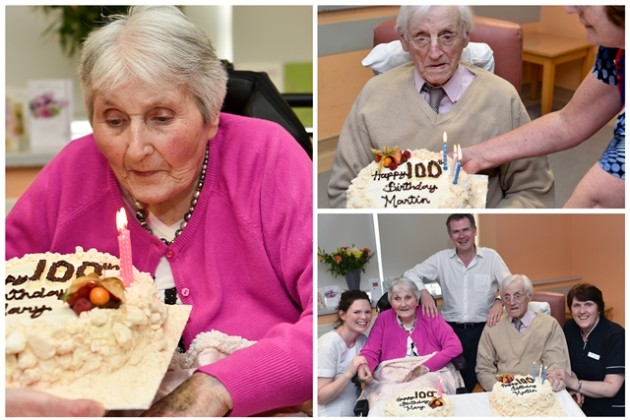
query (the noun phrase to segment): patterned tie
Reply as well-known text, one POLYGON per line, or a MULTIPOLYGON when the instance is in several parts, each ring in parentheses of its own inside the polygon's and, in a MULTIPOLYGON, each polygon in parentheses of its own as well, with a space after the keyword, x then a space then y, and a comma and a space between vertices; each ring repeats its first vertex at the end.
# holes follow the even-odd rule
POLYGON ((519 333, 523 324, 519 319, 513 319, 512 321, 515 326, 515 327, 519 333))
POLYGON ((439 115, 439 105, 441 101, 446 94, 443 88, 439 87, 435 88, 430 86, 426 83, 422 86, 422 91, 429 92, 429 104, 434 111, 439 115))

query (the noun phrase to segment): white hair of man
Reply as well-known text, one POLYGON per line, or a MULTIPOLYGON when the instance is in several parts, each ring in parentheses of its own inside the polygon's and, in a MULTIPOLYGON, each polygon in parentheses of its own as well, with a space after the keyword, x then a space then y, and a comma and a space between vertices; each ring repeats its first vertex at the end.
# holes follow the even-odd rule
POLYGON ((116 90, 129 83, 139 83, 160 90, 166 85, 176 86, 195 97, 204 122, 214 121, 219 115, 227 91, 227 74, 223 65, 216 55, 214 47, 203 31, 191 22, 177 7, 167 6, 135 6, 130 8, 128 14, 109 17, 112 21, 89 34, 83 46, 79 68, 79 76, 82 86, 84 103, 90 122, 93 117, 93 97, 100 91, 116 90))
POLYGON ((531 300, 533 293, 533 285, 530 279, 526 275, 520 274, 512 274, 504 279, 500 286, 500 295, 503 296, 505 290, 513 283, 517 281, 521 281, 527 297, 531 300))
POLYGON ((400 7, 396 22, 396 28, 398 33, 405 38, 407 38, 409 25, 418 22, 428 15, 432 8, 437 7, 453 7, 457 8, 459 16, 460 28, 464 37, 468 39, 473 28, 474 22, 474 15, 472 9, 468 6, 433 6, 422 5, 418 6, 402 6, 400 7))

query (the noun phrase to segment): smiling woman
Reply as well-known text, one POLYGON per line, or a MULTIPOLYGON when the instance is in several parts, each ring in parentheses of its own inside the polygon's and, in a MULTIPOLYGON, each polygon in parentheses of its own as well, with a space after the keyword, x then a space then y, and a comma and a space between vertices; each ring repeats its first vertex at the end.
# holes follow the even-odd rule
POLYGON ((566 323, 564 330, 571 360, 572 372, 559 372, 566 382, 566 386, 582 404, 582 409, 587 416, 623 416, 625 404, 625 329, 618 324, 605 318, 605 306, 601 290, 591 284, 578 284, 571 289, 567 296, 567 304, 573 319, 566 323))
POLYGON ((317 392, 320 416, 352 416, 354 405, 359 395, 359 388, 352 382, 363 359, 357 356, 367 340, 365 334, 370 326, 372 314, 372 308, 367 293, 357 290, 350 290, 342 293, 337 311, 338 317, 336 329, 321 336, 318 340, 318 355, 317 392))

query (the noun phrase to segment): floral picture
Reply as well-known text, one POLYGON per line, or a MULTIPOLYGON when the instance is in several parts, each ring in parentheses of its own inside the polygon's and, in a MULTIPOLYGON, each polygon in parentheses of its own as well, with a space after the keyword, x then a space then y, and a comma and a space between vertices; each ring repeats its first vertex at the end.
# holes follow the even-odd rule
POLYGON ((58 100, 54 98, 54 94, 50 92, 46 92, 36 96, 30 101, 29 106, 32 116, 36 118, 51 118, 61 114, 62 110, 68 105, 68 101, 64 100, 58 100))

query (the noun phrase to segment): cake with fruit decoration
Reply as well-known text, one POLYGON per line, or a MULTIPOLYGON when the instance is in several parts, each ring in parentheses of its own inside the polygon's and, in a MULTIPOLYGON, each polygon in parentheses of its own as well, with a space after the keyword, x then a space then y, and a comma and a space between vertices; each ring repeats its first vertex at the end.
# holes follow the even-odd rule
POLYGON ((454 408, 453 404, 446 395, 438 396, 438 392, 434 389, 417 389, 401 392, 385 404, 384 415, 388 417, 431 417, 454 416, 454 408))
POLYGON ((119 278, 119 260, 114 256, 91 249, 86 252, 78 246, 75 253, 65 255, 52 253, 32 254, 6 261, 5 296, 5 383, 7 387, 37 389, 68 398, 89 398, 99 401, 108 409, 144 409, 150 406, 171 360, 190 312, 190 306, 168 306, 163 303, 150 275, 133 269, 133 279, 127 286, 119 278))
POLYGON ((397 147, 391 148, 386 147, 382 150, 371 149, 375 159, 360 171, 347 190, 346 195, 348 208, 485 208, 488 185, 488 178, 484 175, 472 175, 457 167, 455 160, 447 156, 447 165, 445 170, 442 154, 429 151, 425 149, 413 150, 401 150, 397 147))
POLYGON ((524 376, 516 375, 502 374, 497 377, 497 383, 495 383, 489 395, 489 399, 490 405, 495 415, 499 416, 520 417, 528 416, 561 417, 566 415, 555 396, 548 380, 543 380, 544 376, 539 376, 535 378, 531 375, 524 376))

